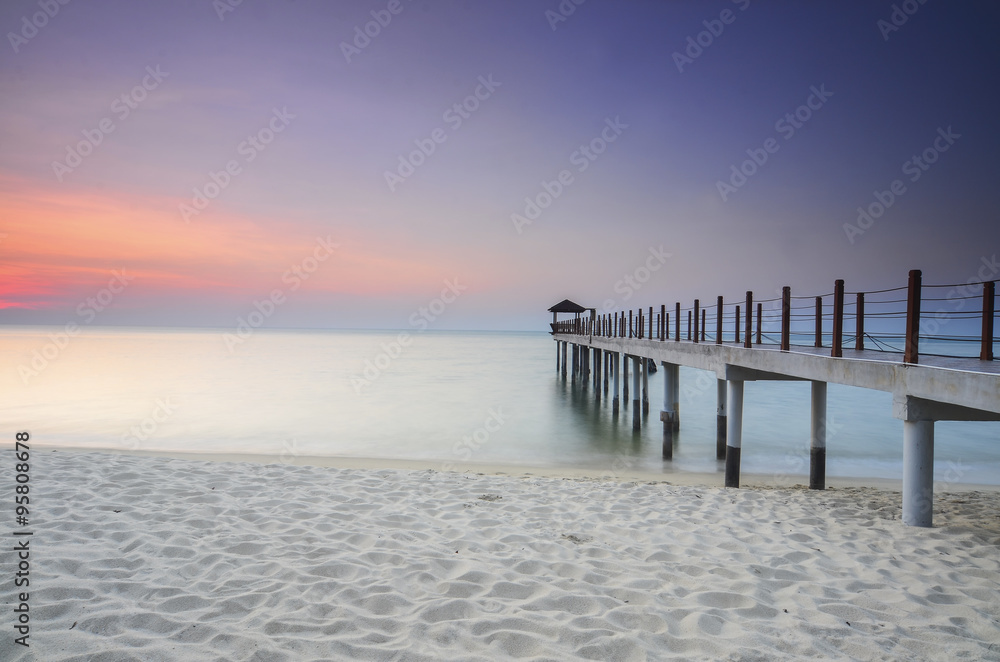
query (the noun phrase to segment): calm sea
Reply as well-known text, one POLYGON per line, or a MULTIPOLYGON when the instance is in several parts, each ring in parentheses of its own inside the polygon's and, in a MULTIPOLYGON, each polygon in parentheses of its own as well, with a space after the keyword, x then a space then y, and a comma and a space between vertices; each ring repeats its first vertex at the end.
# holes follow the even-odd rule
MULTIPOLYGON (((60 337, 61 328, 8 327, 0 330, 0 348, 5 357, 0 414, 9 441, 17 430, 29 430, 36 444, 93 448, 343 456, 430 460, 443 464, 464 460, 525 465, 662 471, 660 410, 663 371, 650 376, 650 412, 640 433, 633 433, 630 412, 613 417, 609 398, 595 399, 593 389, 565 381, 555 371, 555 342, 545 333, 461 332, 411 332, 407 346, 398 345, 398 332, 300 331, 257 331, 240 343, 226 342, 224 331, 86 328, 74 337, 60 337)), ((828 474, 833 476, 901 478, 902 423, 892 418, 890 393, 829 385, 828 474)), ((749 381, 746 385, 742 471, 768 475, 808 476, 809 383, 749 381)), ((1000 423, 942 422, 935 429, 936 479, 940 483, 1000 484, 1000 423)), ((681 430, 671 467, 675 470, 722 473, 723 464, 715 460, 716 386, 714 374, 681 368, 681 430)))

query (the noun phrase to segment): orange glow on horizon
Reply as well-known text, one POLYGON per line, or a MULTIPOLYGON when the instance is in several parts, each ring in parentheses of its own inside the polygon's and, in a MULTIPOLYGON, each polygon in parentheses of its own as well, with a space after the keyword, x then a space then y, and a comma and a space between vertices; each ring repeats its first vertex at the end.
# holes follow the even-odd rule
POLYGON ((179 217, 176 200, 132 196, 36 183, 0 175, 0 198, 4 214, 0 247, 6 258, 0 266, 0 308, 46 309, 75 306, 83 296, 105 286, 113 270, 123 270, 142 286, 144 296, 166 295, 193 298, 262 296, 277 288, 287 290, 303 270, 316 269, 300 282, 303 291, 371 297, 414 292, 436 287, 444 275, 432 256, 399 255, 400 247, 367 248, 386 244, 379 234, 344 223, 322 236, 300 230, 294 235, 284 228, 273 228, 264 220, 236 216, 214 208, 188 225, 179 217), (329 258, 321 245, 327 236, 338 246, 329 258))

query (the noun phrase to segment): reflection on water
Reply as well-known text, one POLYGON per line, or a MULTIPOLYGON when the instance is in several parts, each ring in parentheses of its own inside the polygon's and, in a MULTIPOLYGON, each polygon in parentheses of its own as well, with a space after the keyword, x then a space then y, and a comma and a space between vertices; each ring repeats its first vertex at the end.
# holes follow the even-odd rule
MULTIPOLYGON (((617 470, 724 472, 723 464, 715 459, 716 376, 698 370, 681 368, 680 425, 671 462, 662 461, 662 424, 659 419, 663 370, 649 376, 649 413, 642 416, 642 430, 633 432, 631 399, 614 416, 610 394, 556 373, 553 343, 548 334, 427 332, 414 335, 412 344, 392 357, 384 349, 397 332, 259 331, 231 351, 223 340, 223 331, 88 328, 55 352, 49 347, 41 370, 33 370, 55 329, 12 327, 0 330, 0 345, 8 367, 0 376, 4 396, 0 408, 11 439, 15 429, 28 429, 39 444, 216 452, 384 457, 587 467, 609 472, 617 470)), ((902 424, 891 417, 890 394, 829 385, 828 475, 901 477, 902 424)), ((807 475, 810 389, 808 382, 747 382, 745 396, 742 465, 747 473, 807 475)), ((955 422, 936 425, 936 460, 941 475, 954 461, 963 482, 1000 483, 997 424, 955 422)))

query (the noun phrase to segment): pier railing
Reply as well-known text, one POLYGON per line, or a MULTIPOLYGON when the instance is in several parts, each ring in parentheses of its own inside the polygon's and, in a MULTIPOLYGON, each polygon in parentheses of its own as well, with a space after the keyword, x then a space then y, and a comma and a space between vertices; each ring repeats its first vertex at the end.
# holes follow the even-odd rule
POLYGON ((921 340, 930 341, 935 350, 924 355, 951 358, 973 358, 977 348, 979 360, 995 361, 994 346, 1000 339, 994 335, 996 280, 959 284, 923 285, 920 270, 912 270, 906 286, 865 292, 846 292, 843 280, 836 280, 833 291, 822 295, 792 296, 790 286, 783 287, 781 297, 756 300, 750 290, 743 301, 727 301, 719 295, 713 305, 705 305, 697 298, 690 307, 676 301, 671 309, 663 305, 598 315, 591 319, 579 319, 553 323, 553 333, 692 342, 733 343, 749 348, 755 345, 777 345, 783 352, 795 347, 829 347, 831 356, 842 357, 844 348, 902 354, 903 363, 919 363, 921 340), (946 333, 949 324, 955 323, 951 328, 966 326, 979 319, 981 330, 979 334, 946 333), (968 354, 948 353, 965 347, 968 354), (934 311, 921 310, 923 304, 930 304, 934 311))

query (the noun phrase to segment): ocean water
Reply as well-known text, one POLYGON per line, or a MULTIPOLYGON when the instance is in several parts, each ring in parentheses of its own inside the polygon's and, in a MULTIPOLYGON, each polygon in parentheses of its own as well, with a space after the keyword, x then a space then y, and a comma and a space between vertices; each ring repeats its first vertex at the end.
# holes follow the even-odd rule
MULTIPOLYGON (((258 330, 240 342, 227 342, 224 330, 187 329, 87 328, 69 338, 57 327, 7 327, 0 330, 0 349, 7 361, 0 375, 2 435, 12 442, 16 431, 29 430, 36 445, 143 450, 258 453, 278 456, 317 455, 418 459, 441 464, 442 469, 460 460, 542 467, 583 467, 610 473, 619 470, 715 472, 722 478, 724 463, 715 460, 716 382, 713 373, 681 368, 681 428, 671 463, 661 460, 662 370, 650 376, 650 410, 639 433, 633 433, 630 406, 614 417, 609 396, 596 397, 592 386, 565 380, 556 372, 555 344, 547 333, 469 332, 411 332, 404 347, 396 332, 258 330)), ((831 384, 828 390, 828 476, 901 478, 902 423, 891 417, 891 394, 831 384)), ((747 382, 745 390, 742 471, 807 480, 810 386, 802 382, 747 382)), ((935 429, 935 478, 941 489, 952 483, 1000 484, 1000 422, 939 422, 935 429)))

